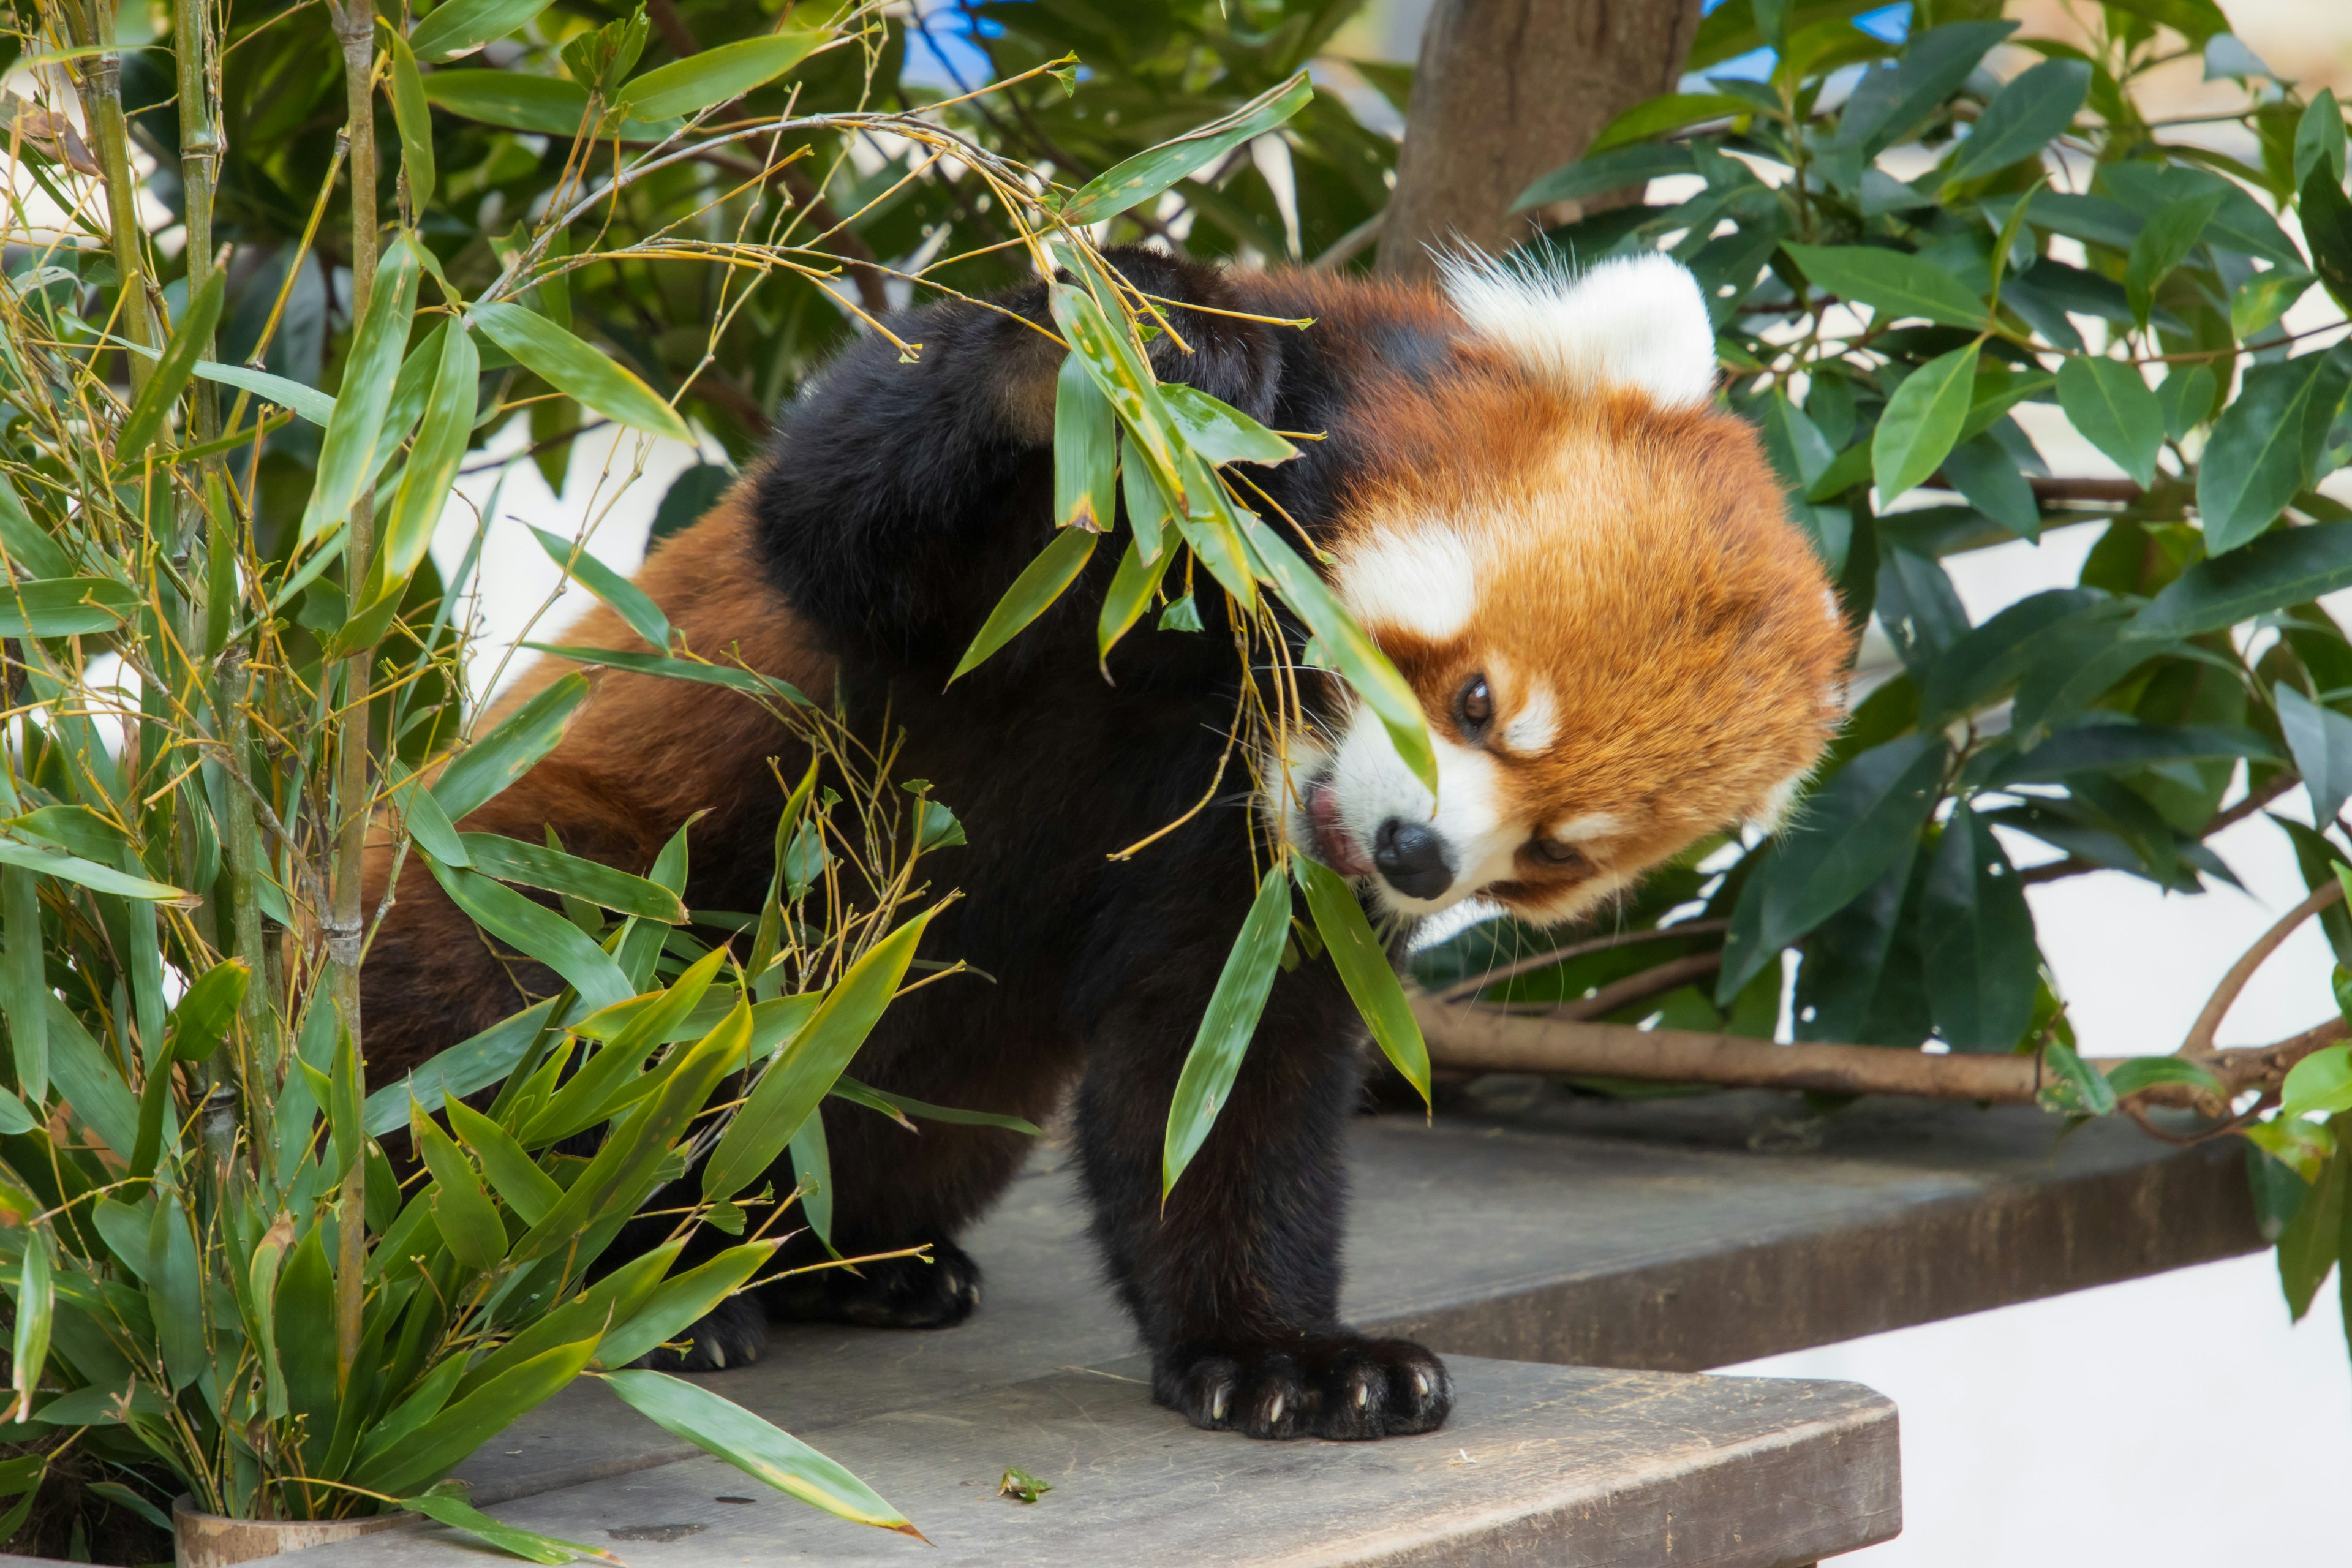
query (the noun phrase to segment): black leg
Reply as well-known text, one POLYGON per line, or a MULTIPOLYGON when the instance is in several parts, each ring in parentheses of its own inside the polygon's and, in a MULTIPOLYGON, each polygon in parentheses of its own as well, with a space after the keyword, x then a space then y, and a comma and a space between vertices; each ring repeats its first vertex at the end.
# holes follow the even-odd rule
POLYGON ((1155 1397, 1202 1427, 1266 1437, 1372 1438, 1434 1430, 1451 1409, 1451 1384, 1442 1361, 1418 1344, 1359 1336, 1337 1319, 1343 1232, 1345 1121, 1360 1090, 1360 1027, 1328 964, 1314 963, 1280 979, 1216 1126, 1162 1206, 1160 1178, 1166 1111, 1209 984, 1172 964, 1134 986, 1102 1023, 1079 1095, 1077 1125, 1083 1170, 1109 1269, 1152 1354, 1155 1397))

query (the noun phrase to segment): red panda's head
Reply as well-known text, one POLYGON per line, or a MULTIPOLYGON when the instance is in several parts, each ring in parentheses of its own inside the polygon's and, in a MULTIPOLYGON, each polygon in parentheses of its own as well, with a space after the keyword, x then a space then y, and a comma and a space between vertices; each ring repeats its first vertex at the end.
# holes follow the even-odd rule
POLYGON ((1442 366, 1389 379, 1361 406, 1370 459, 1331 544, 1335 586, 1421 698, 1439 763, 1434 798, 1399 758, 1377 718, 1357 705, 1295 752, 1285 821, 1294 842, 1376 891, 1391 912, 1421 915, 1481 895, 1538 924, 1571 919, 1710 831, 1776 818, 1839 724, 1850 637, 1822 568, 1785 514, 1781 489, 1746 423, 1714 407, 1715 338, 1700 289, 1685 268, 1655 256, 1601 264, 1574 278, 1496 262, 1453 267, 1445 292, 1465 327, 1442 366))

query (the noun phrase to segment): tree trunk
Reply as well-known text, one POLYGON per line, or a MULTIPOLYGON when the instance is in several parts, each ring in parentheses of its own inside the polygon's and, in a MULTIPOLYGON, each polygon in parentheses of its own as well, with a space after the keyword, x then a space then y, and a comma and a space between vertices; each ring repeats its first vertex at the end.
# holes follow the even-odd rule
MULTIPOLYGON (((1420 277, 1431 270, 1429 246, 1465 245, 1497 254, 1573 214, 1513 214, 1509 208, 1536 178, 1578 157, 1609 120, 1641 100, 1673 89, 1700 22, 1700 0, 1436 0, 1423 37, 1393 196, 1387 211, 1378 260, 1379 271, 1400 277, 1420 277)), ((1586 210, 1612 204, 1605 197, 1585 204, 1586 210)))

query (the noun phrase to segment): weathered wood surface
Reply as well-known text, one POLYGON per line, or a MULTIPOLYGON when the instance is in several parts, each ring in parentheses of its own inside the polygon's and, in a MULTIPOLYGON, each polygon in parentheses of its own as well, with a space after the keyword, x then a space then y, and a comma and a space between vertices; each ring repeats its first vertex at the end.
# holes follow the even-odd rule
MULTIPOLYGON (((520 1500, 497 1510, 501 1519, 617 1552, 635 1568, 711 1563, 1105 1564, 1466 1565, 1545 1563, 1777 1568, 1889 1539, 1900 1527, 1895 1412, 1885 1399, 1854 1384, 1549 1367, 1457 1358, 1457 1418, 1439 1434, 1373 1444, 1267 1443, 1192 1431, 1151 1404, 1132 1358, 1097 1369, 1072 1367, 984 1392, 936 1391, 936 1399, 805 1434, 891 1499, 936 1545, 844 1523, 759 1488, 723 1462, 703 1457, 520 1500), (1032 1506, 995 1495, 1004 1468, 1017 1465, 1055 1488, 1032 1506)), ((450 1532, 433 1527, 288 1555, 305 1568, 404 1568, 457 1563, 475 1555, 450 1532)))
MULTIPOLYGON (((1347 1310, 1359 1324, 1420 1335, 1440 1351, 1514 1360, 1691 1371, 2176 1268, 2258 1247, 2241 1156, 2226 1147, 2175 1152, 2126 1126, 2091 1125, 2058 1143, 2056 1120, 2029 1110, 1866 1103, 1826 1120, 1808 1118, 1795 1097, 1742 1093, 1633 1107, 1549 1098, 1509 1116, 1363 1119, 1356 1125, 1347 1310)), ((781 1327, 762 1364, 710 1375, 709 1385, 797 1433, 1024 1382, 1058 1368, 1099 1365, 1135 1351, 1132 1331, 1102 1287, 1071 1176, 1043 1157, 968 1242, 985 1274, 982 1308, 968 1324, 942 1333, 902 1333, 815 1326, 781 1327)), ((490 1502, 635 1469, 695 1452, 584 1385, 559 1397, 468 1462, 461 1471, 490 1502)))

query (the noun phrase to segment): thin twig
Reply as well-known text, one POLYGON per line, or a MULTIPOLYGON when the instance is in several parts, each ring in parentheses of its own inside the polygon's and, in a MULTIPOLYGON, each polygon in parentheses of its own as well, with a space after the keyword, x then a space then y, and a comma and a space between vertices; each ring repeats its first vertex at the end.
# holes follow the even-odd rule
POLYGON ((2261 964, 2307 919, 2344 899, 2343 884, 2330 877, 2271 927, 2234 963, 2218 985, 2176 1054, 2186 1057, 2200 1055, 2208 1051, 2224 1016, 2261 964))
POLYGON ((1728 919, 1709 919, 1674 925, 1627 931, 1571 943, 1514 961, 1473 978, 1459 981, 1434 994, 1439 1001, 1450 1003, 1465 999, 1513 977, 1591 953, 1643 942, 1719 932, 1728 929, 1728 919))

